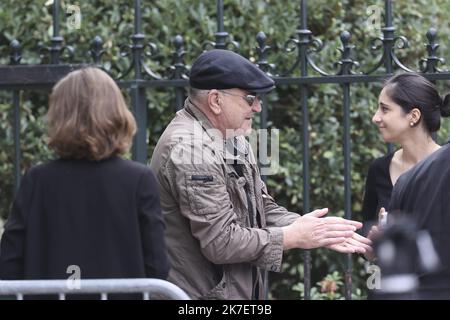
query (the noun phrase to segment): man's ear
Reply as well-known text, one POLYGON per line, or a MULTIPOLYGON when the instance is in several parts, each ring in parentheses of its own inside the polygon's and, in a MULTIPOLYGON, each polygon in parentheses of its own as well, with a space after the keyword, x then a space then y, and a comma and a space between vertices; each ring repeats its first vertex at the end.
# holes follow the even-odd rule
POLYGON ((409 116, 410 114, 410 119, 411 123, 418 124, 421 118, 421 113, 420 109, 416 108, 414 108, 410 111, 409 116))
POLYGON ((209 91, 208 96, 208 106, 214 115, 217 115, 221 114, 221 107, 220 102, 221 104, 220 98, 219 91, 215 89, 213 89, 209 91))

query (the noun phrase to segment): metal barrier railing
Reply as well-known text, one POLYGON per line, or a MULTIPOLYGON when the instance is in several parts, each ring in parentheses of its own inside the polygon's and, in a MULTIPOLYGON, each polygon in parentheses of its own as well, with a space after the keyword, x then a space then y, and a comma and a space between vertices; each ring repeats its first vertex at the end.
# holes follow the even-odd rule
POLYGON ((134 279, 109 279, 61 280, 0 280, 0 295, 15 295, 18 300, 23 300, 24 295, 43 295, 54 294, 59 296, 59 300, 65 300, 67 294, 73 295, 84 294, 99 294, 102 300, 108 300, 108 294, 117 293, 142 293, 143 300, 151 300, 151 294, 163 295, 166 299, 181 300, 190 300, 189 296, 179 287, 167 281, 158 279, 132 278, 134 279))

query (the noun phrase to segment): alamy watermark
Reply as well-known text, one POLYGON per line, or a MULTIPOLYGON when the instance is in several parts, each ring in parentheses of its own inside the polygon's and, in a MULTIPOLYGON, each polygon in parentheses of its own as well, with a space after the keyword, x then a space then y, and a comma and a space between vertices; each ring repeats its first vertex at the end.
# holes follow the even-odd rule
MULTIPOLYGON (((65 13, 66 19, 66 25, 69 30, 77 30, 81 28, 81 19, 82 19, 80 6, 77 4, 72 4, 68 3, 66 7, 65 13)), ((54 5, 54 0, 47 0, 44 5, 45 6, 49 6, 54 5)))
POLYGON ((74 4, 69 4, 66 9, 66 15, 67 19, 66 24, 68 29, 80 29, 81 27, 81 20, 82 16, 81 15, 81 11, 79 6, 74 4))
POLYGON ((66 285, 68 289, 72 290, 81 289, 81 268, 77 265, 69 265, 67 268, 66 273, 71 275, 67 278, 66 283, 66 285))
POLYGON ((171 143, 174 147, 171 151, 171 159, 175 164, 184 165, 203 165, 220 164, 224 162, 230 164, 241 161, 245 161, 251 164, 259 165, 261 174, 264 175, 272 175, 277 173, 279 169, 279 129, 268 129, 250 130, 244 133, 239 130, 226 130, 225 138, 218 129, 210 128, 212 129, 204 130, 200 122, 194 124, 192 129, 183 129, 175 130, 171 136, 171 143))
POLYGON ((382 13, 382 7, 378 5, 369 5, 366 10, 366 14, 368 15, 368 19, 367 19, 365 24, 367 29, 370 31, 377 32, 375 31, 380 31, 382 27, 381 23, 382 23, 381 15, 382 13))
POLYGON ((370 275, 366 281, 367 288, 371 290, 377 289, 381 289, 381 270, 379 266, 374 264, 370 264, 366 266, 366 272, 370 275))

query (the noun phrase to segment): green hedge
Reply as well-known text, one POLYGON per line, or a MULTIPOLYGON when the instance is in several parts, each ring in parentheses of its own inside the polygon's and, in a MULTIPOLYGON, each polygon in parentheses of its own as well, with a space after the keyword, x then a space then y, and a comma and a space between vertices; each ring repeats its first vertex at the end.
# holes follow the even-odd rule
MULTIPOLYGON (((342 216, 344 207, 343 164, 343 125, 342 88, 336 84, 309 85, 310 132, 311 204, 312 208, 329 207, 332 214, 342 216)), ((214 39, 216 28, 216 1, 184 0, 147 1, 142 0, 143 33, 159 47, 159 53, 153 58, 146 61, 153 70, 162 72, 170 65, 173 37, 179 33, 184 37, 187 65, 201 52, 203 42, 214 39)), ((256 60, 256 33, 264 31, 273 50, 268 59, 281 71, 286 70, 295 60, 295 54, 283 52, 284 43, 294 35, 299 23, 298 13, 299 2, 287 0, 225 0, 225 28, 240 45, 240 54, 256 60)), ((314 35, 325 43, 324 49, 314 57, 318 65, 333 73, 333 62, 339 61, 340 33, 345 29, 352 33, 351 43, 355 45, 354 59, 360 62, 362 70, 366 70, 379 59, 379 52, 370 51, 370 40, 380 34, 380 30, 368 30, 367 0, 317 0, 308 2, 309 17, 308 27, 314 35)), ((280 173, 268 178, 268 187, 279 203, 294 211, 302 212, 302 181, 300 92, 297 86, 281 86, 268 96, 269 127, 280 128, 280 173)), ((76 49, 75 62, 85 62, 90 42, 97 34, 102 37, 106 52, 103 58, 105 68, 126 67, 127 61, 119 57, 119 45, 132 43, 129 37, 133 34, 133 7, 125 0, 116 1, 97 0, 77 2, 62 1, 62 14, 69 4, 77 4, 81 7, 82 20, 81 29, 69 30, 62 19, 61 33, 65 40, 76 49)), ((371 161, 386 149, 370 119, 376 107, 380 84, 356 84, 351 87, 352 195, 352 207, 355 217, 359 218, 365 176, 371 161)), ((40 41, 48 46, 51 33, 51 7, 44 4, 48 1, 23 1, 3 0, 0 15, 0 65, 9 62, 8 52, 9 42, 16 37, 23 46, 23 63, 40 63, 37 47, 40 41)), ((417 69, 419 59, 426 56, 425 35, 429 27, 435 26, 443 37, 439 39, 441 56, 448 55, 449 40, 446 35, 450 32, 446 14, 450 8, 450 3, 444 0, 393 1, 394 21, 397 34, 405 36, 410 40, 411 48, 396 51, 404 63, 417 69)), ((22 170, 53 157, 44 142, 45 132, 44 116, 47 106, 47 93, 26 91, 21 94, 21 144, 23 156, 22 170)), ((13 177, 13 157, 11 92, 0 91, 0 215, 6 218, 12 201, 13 177)), ((312 295, 314 299, 340 299, 343 293, 344 256, 327 250, 313 250, 312 295)), ((286 252, 283 264, 283 273, 271 275, 271 298, 299 298, 302 291, 303 272, 301 250, 286 252)), ((149 89, 146 94, 149 102, 148 123, 150 156, 158 138, 173 115, 175 104, 173 89, 149 89)), ((365 275, 361 258, 354 256, 353 291, 356 298, 366 296, 365 275)), ((445 121, 438 138, 442 143, 449 132, 445 121)), ((373 1, 372 5, 379 5, 383 11, 384 1, 373 1)), ((440 89, 448 88, 448 83, 440 82, 440 89)))

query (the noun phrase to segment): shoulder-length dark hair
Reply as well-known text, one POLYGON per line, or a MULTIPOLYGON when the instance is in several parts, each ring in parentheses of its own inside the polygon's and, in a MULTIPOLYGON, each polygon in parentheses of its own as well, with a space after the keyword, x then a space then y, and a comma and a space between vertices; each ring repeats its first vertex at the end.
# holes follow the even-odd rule
POLYGON ((124 100, 122 93, 112 78, 99 68, 88 67, 69 73, 54 86, 50 98, 50 106, 47 114, 49 145, 62 158, 100 160, 126 153, 132 144, 132 139, 136 131, 136 123, 124 100))

